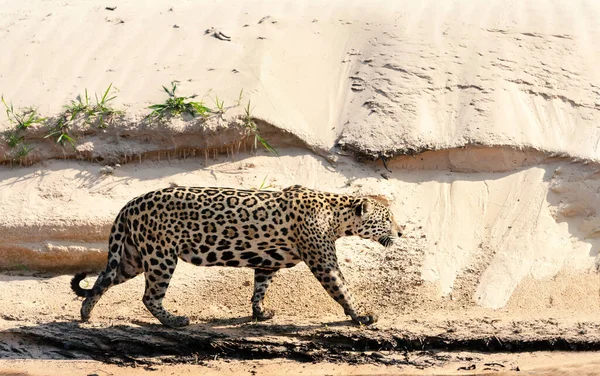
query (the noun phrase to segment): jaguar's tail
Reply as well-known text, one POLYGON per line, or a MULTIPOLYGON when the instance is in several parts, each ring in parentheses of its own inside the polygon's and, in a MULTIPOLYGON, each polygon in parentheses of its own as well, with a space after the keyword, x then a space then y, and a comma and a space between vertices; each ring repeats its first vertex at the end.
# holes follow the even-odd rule
POLYGON ((123 252, 125 245, 125 240, 126 236, 114 236, 116 231, 122 233, 127 231, 127 225, 123 210, 115 220, 111 233, 109 244, 108 258, 105 271, 100 273, 94 285, 91 289, 85 289, 80 286, 80 282, 87 276, 87 272, 78 273, 71 279, 71 288, 77 296, 87 298, 96 296, 101 294, 114 283, 118 276, 123 252))
POLYGON ((71 280, 71 288, 77 296, 82 297, 88 297, 92 295, 92 293, 93 289, 85 289, 80 286, 80 282, 84 279, 85 279, 87 275, 86 271, 81 273, 77 273, 71 280))

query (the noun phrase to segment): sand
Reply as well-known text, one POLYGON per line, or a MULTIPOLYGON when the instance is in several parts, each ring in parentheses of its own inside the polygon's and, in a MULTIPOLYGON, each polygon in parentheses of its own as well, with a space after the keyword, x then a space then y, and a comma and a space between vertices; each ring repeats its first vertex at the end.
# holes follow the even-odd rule
MULTIPOLYGON (((425 327, 463 316, 473 336, 482 328, 476 323, 486 317, 519 321, 552 319, 570 326, 597 324, 600 311, 600 218, 600 127, 600 51, 599 6, 593 2, 501 1, 380 1, 361 4, 345 1, 239 1, 200 3, 187 0, 175 3, 122 1, 117 4, 95 1, 0 1, 0 43, 6 57, 0 60, 0 94, 17 109, 33 106, 52 123, 76 95, 102 93, 112 82, 117 98, 111 103, 122 112, 103 129, 80 122, 71 127, 77 146, 56 146, 43 126, 35 126, 23 133, 34 150, 20 161, 6 142, 0 141, 0 234, 0 268, 10 273, 0 277, 3 330, 44 321, 77 320, 79 302, 70 295, 67 276, 75 271, 104 268, 107 234, 117 210, 136 194, 171 185, 220 186, 279 189, 294 184, 335 192, 374 196, 388 203, 406 229, 404 238, 391 250, 352 237, 338 241, 339 259, 357 297, 380 312, 385 329, 408 326, 412 319, 434 318, 425 327), (216 99, 225 100, 226 113, 204 119, 175 118, 153 123, 147 120, 148 106, 166 100, 162 85, 168 86, 176 80, 180 95, 193 95, 214 109, 216 99), (262 148, 240 119, 248 103, 261 135, 277 149, 277 156, 262 148)), ((180 266, 169 294, 195 322, 247 315, 249 270, 180 266)), ((303 265, 284 272, 267 297, 288 321, 313 320, 324 315, 336 321, 345 318, 303 265)), ((137 316, 153 322, 139 300, 144 282, 139 278, 104 296, 95 319, 100 325, 137 316), (107 307, 123 300, 114 311, 107 307)), ((11 131, 15 126, 1 113, 0 131, 11 131)))

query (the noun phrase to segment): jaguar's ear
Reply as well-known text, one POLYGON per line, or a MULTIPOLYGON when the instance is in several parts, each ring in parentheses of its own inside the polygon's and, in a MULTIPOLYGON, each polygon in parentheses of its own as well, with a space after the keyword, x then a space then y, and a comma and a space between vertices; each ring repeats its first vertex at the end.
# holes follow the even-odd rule
POLYGON ((360 199, 356 204, 355 208, 355 212, 357 216, 362 217, 369 213, 371 211, 372 207, 372 206, 371 202, 367 199, 360 199))

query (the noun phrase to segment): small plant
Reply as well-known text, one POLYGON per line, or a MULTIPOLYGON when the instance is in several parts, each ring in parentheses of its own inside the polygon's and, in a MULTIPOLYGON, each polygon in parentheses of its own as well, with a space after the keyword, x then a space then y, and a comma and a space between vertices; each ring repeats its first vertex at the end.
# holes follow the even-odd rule
POLYGON ((238 106, 240 106, 243 96, 243 87, 240 91, 238 99, 235 101, 235 105, 238 106))
POLYGON ((83 100, 81 95, 77 95, 76 100, 71 100, 71 106, 65 106, 66 113, 70 115, 70 121, 74 120, 78 115, 82 114, 87 114, 91 109, 90 102, 90 98, 89 98, 87 89, 85 89, 85 96, 83 100))
POLYGON ((106 126, 105 120, 111 116, 120 113, 120 111, 118 111, 109 106, 109 102, 115 99, 116 95, 109 96, 113 88, 111 83, 100 98, 95 93, 96 104, 92 105, 86 88, 83 99, 80 94, 76 98, 76 100, 72 100, 70 106, 65 106, 66 112, 69 117, 68 121, 73 121, 81 115, 85 117, 85 121, 87 124, 98 121, 100 128, 105 128, 106 126))
POLYGON ((218 115, 219 114, 223 114, 225 111, 224 104, 224 100, 219 101, 218 95, 216 95, 214 100, 218 115))
POLYGON ((169 98, 163 104, 155 104, 148 107, 152 110, 149 116, 151 118, 163 118, 166 114, 179 115, 186 113, 192 116, 207 116, 211 111, 208 107, 204 106, 203 102, 189 101, 197 96, 195 95, 184 97, 176 96, 177 82, 171 82, 171 90, 164 86, 163 87, 164 91, 168 94, 169 98))
POLYGON ((50 131, 44 138, 54 137, 56 143, 64 146, 64 142, 69 142, 74 149, 75 147, 75 140, 68 134, 69 126, 67 119, 61 117, 55 125, 50 131))
POLYGON ((106 118, 118 113, 119 112, 108 106, 108 103, 116 98, 116 95, 109 97, 109 94, 112 88, 112 82, 99 100, 97 95, 95 95, 96 99, 96 105, 93 107, 91 116, 95 118, 100 120, 99 128, 104 128, 105 126, 104 120, 106 118))
POLYGON ((43 123, 46 119, 39 116, 36 109, 31 107, 26 109, 21 110, 20 112, 16 112, 12 104, 8 105, 2 95, 1 100, 5 107, 8 119, 11 123, 15 124, 17 130, 24 130, 28 128, 34 124, 39 124, 43 123))
POLYGON ((267 189, 271 188, 271 185, 265 185, 267 177, 269 176, 267 175, 266 175, 263 180, 259 188, 258 189, 258 190, 267 189))
POLYGON ((19 136, 17 132, 10 132, 6 137, 5 135, 5 140, 7 143, 9 148, 14 148, 23 140, 23 136, 19 136))
POLYGON ((267 150, 275 154, 275 155, 279 155, 277 151, 263 138, 258 134, 257 126, 251 114, 250 102, 249 100, 244 112, 243 119, 244 125, 247 129, 253 132, 255 137, 254 143, 255 143, 254 147, 257 148, 257 141, 261 143, 267 150))
POLYGON ((16 155, 19 159, 23 159, 26 158, 33 149, 34 148, 30 145, 26 143, 22 143, 20 147, 17 150, 16 155))

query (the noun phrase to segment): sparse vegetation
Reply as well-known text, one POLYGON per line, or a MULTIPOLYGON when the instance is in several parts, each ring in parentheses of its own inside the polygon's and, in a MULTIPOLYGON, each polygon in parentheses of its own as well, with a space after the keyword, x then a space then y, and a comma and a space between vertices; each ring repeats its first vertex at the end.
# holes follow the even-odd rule
POLYGON ((214 111, 218 114, 224 114, 225 110, 224 105, 224 100, 219 101, 219 99, 218 95, 216 95, 214 100, 217 111, 214 111))
POLYGON ((171 82, 171 90, 164 86, 163 87, 164 91, 168 94, 169 98, 163 104, 155 104, 148 107, 152 110, 149 116, 151 118, 161 118, 168 114, 175 116, 187 113, 192 116, 206 116, 212 111, 204 105, 202 101, 198 102, 189 100, 196 98, 196 95, 185 97, 181 97, 176 95, 177 86, 176 82, 171 82))
POLYGON ((9 106, 2 95, 1 100, 5 107, 8 120, 13 124, 15 124, 16 130, 25 130, 34 124, 39 124, 43 123, 46 119, 39 116, 37 109, 31 107, 24 109, 20 111, 15 111, 12 102, 9 106))
POLYGON ((240 106, 241 104, 241 103, 243 96, 243 87, 240 91, 238 98, 235 103, 236 106, 240 106))
POLYGON ((103 93, 101 97, 95 94, 95 104, 92 104, 87 89, 84 92, 84 96, 78 95, 75 100, 72 100, 70 105, 65 106, 65 112, 59 116, 55 124, 49 128, 49 133, 43 138, 53 138, 57 144, 64 146, 66 141, 75 149, 75 138, 68 133, 72 124, 78 120, 82 120, 87 124, 97 123, 99 128, 106 128, 106 120, 112 116, 121 113, 110 106, 109 102, 113 101, 116 97, 112 82, 103 93))
POLYGON ((257 148, 257 141, 261 143, 267 150, 273 153, 278 156, 279 155, 277 151, 262 137, 258 133, 257 125, 252 116, 251 113, 250 101, 248 101, 247 105, 244 111, 243 120, 244 126, 250 131, 254 134, 254 147, 257 148))
MULTIPOLYGON (((16 111, 12 103, 1 97, 8 120, 15 127, 4 132, 2 137, 11 151, 5 155, 6 160, 23 162, 35 147, 25 141, 31 141, 32 137, 28 130, 35 124, 41 124, 46 132, 45 138, 53 139, 56 144, 63 146, 68 142, 74 149, 76 145, 75 134, 79 135, 82 130, 81 124, 95 125, 99 128, 106 128, 108 119, 117 114, 123 114, 111 107, 111 102, 115 100, 117 91, 111 83, 101 95, 95 94, 95 102, 91 98, 87 89, 68 104, 64 106, 64 111, 56 117, 51 119, 41 117, 37 110, 31 107, 16 111)), ((216 95, 214 97, 214 108, 207 107, 202 100, 195 101, 196 95, 186 96, 179 96, 177 92, 178 86, 177 81, 172 81, 170 88, 163 85, 163 89, 168 96, 166 102, 149 106, 152 111, 147 117, 150 122, 168 115, 173 116, 187 114, 195 117, 200 116, 206 119, 212 116, 218 116, 222 120, 221 116, 230 109, 241 105, 245 90, 240 90, 238 97, 232 106, 226 107, 225 100, 216 95)), ((239 119, 247 131, 247 135, 254 136, 254 150, 260 142, 265 149, 278 156, 277 151, 259 134, 257 124, 251 113, 251 103, 248 99, 247 106, 243 109, 243 113, 239 119)), ((260 189, 268 188, 263 180, 260 189)), ((41 129, 36 128, 36 133, 41 129)))
POLYGON ((98 121, 99 128, 106 128, 106 120, 112 116, 121 112, 116 110, 109 105, 109 102, 113 101, 117 96, 112 93, 114 89, 111 83, 100 98, 95 94, 96 103, 92 105, 86 88, 85 90, 84 97, 78 95, 75 100, 72 100, 70 105, 65 106, 65 114, 68 121, 74 121, 80 117, 84 118, 85 123, 90 124, 98 121))
POLYGON ((116 98, 116 95, 108 97, 112 88, 112 83, 111 83, 100 99, 100 101, 96 94, 96 105, 93 107, 91 116, 94 118, 99 120, 99 127, 104 129, 105 125, 105 119, 116 114, 120 113, 109 106, 108 103, 116 98))
POLYGON ((30 145, 26 143, 21 143, 19 148, 17 149, 16 156, 20 159, 25 159, 33 149, 34 148, 30 145))
POLYGON ((12 103, 8 104, 2 95, 1 100, 5 107, 6 115, 10 123, 14 125, 14 130, 5 132, 4 137, 8 147, 13 150, 8 154, 13 162, 17 160, 21 162, 29 155, 33 148, 30 144, 24 142, 24 136, 21 134, 35 124, 42 124, 46 119, 41 117, 35 108, 31 107, 16 111, 12 103))
POLYGON ((268 175, 266 175, 263 180, 259 188, 258 189, 258 190, 267 189, 271 188, 271 185, 266 185, 266 182, 268 175))
POLYGON ((90 100, 87 89, 85 89, 85 95, 83 99, 79 94, 75 100, 71 100, 71 105, 65 106, 66 114, 70 115, 70 122, 77 118, 81 114, 87 114, 91 109, 90 100))
POLYGON ((12 149, 19 145, 19 144, 23 139, 23 137, 18 135, 19 134, 15 131, 11 132, 6 135, 5 136, 5 140, 10 148, 12 149))
POLYGON ((54 138, 55 142, 63 147, 65 142, 69 142, 74 149, 75 147, 75 142, 74 138, 69 135, 69 123, 65 116, 61 116, 58 120, 54 127, 50 129, 50 133, 49 133, 43 138, 50 138, 50 137, 54 138))

